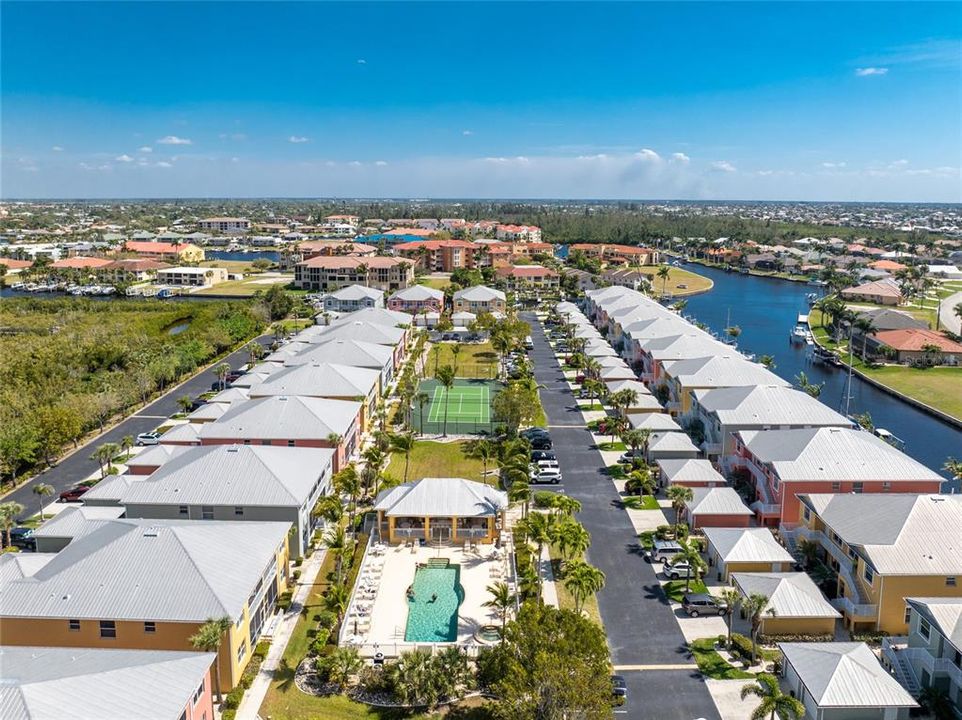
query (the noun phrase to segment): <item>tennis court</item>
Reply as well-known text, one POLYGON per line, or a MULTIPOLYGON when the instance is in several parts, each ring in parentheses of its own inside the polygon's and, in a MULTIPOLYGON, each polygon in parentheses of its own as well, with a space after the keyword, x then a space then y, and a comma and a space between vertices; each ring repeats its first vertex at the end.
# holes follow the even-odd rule
POLYGON ((500 387, 500 383, 483 380, 457 379, 452 387, 447 389, 435 380, 429 379, 421 384, 420 391, 428 396, 428 402, 423 408, 417 407, 412 408, 415 423, 420 426, 421 432, 431 434, 444 432, 445 420, 448 434, 471 434, 492 429, 491 399, 500 387))

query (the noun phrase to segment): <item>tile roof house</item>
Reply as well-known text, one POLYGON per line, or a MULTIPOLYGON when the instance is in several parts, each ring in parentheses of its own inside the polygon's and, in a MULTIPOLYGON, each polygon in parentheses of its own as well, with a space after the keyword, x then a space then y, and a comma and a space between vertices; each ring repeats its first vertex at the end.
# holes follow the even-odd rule
POLYGON ((728 464, 732 470, 741 472, 754 485, 758 499, 752 506, 761 521, 770 525, 798 522, 800 508, 797 496, 806 493, 832 492, 836 493, 939 492, 944 478, 872 434, 859 429, 832 427, 803 428, 735 432, 734 452, 728 464))
POLYGON ((205 254, 203 249, 191 243, 175 243, 129 240, 124 242, 119 252, 133 253, 143 258, 165 261, 182 262, 199 262, 204 260, 205 254))
POLYGON ((30 576, 0 582, 0 631, 5 645, 104 648, 179 650, 193 650, 189 639, 209 617, 229 617, 234 621, 217 656, 222 690, 229 690, 238 682, 266 620, 273 611, 277 596, 286 589, 288 580, 287 535, 291 524, 271 522, 251 523, 117 519, 105 523, 75 539, 30 576))
POLYGON ((140 718, 154 720, 200 720, 204 717, 214 719, 211 670, 215 657, 213 653, 170 651, 0 646, 0 665, 3 677, 0 702, 5 720, 62 720, 66 717, 81 719, 94 718, 140 718))
POLYGON ((908 328, 879 331, 868 337, 867 342, 873 354, 880 355, 891 361, 901 363, 958 365, 962 360, 962 344, 952 340, 943 333, 930 330, 926 328, 908 328))
POLYGON ((54 270, 67 269, 90 270, 98 270, 112 264, 112 260, 108 258, 75 256, 54 261, 49 267, 54 270))
POLYGON ((335 450, 333 468, 335 473, 345 466, 359 444, 361 402, 301 396, 271 396, 235 403, 219 420, 202 425, 198 434, 202 445, 217 445, 232 444, 297 447, 331 448, 335 450))
POLYGON ((840 296, 846 300, 869 302, 881 305, 897 306, 903 301, 902 291, 893 279, 883 279, 844 289, 839 292, 840 296))
POLYGON ((842 616, 829 602, 809 575, 805 572, 747 573, 736 572, 731 575, 732 583, 745 598, 757 593, 768 598, 761 621, 760 634, 764 636, 791 635, 834 636, 836 621, 842 616))
POLYGON ((864 642, 813 642, 809 643, 779 643, 783 658, 783 675, 790 692, 805 705, 807 718, 822 720, 844 720, 855 717, 866 720, 908 720, 911 709, 919 707, 916 702, 881 665, 873 652, 864 642))

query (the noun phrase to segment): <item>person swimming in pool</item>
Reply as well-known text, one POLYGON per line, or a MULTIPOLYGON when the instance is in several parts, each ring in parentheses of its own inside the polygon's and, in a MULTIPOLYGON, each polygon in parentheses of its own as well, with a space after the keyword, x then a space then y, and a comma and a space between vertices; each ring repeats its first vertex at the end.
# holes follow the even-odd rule
POLYGON ((438 597, 436 593, 433 593, 431 598, 430 602, 433 603, 437 601, 438 597))
POLYGON ((408 600, 414 600, 415 598, 415 594, 413 588, 413 586, 409 586, 406 591, 406 596, 408 600))

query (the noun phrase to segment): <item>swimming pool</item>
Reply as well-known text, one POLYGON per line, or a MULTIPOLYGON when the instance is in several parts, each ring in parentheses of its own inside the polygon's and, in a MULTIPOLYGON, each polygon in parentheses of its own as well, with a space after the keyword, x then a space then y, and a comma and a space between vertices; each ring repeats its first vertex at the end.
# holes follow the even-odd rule
POLYGON ((458 609, 464 598, 464 591, 459 582, 460 566, 456 564, 443 565, 433 562, 417 569, 408 602, 409 611, 405 633, 405 642, 450 642, 456 640, 458 624, 458 609))

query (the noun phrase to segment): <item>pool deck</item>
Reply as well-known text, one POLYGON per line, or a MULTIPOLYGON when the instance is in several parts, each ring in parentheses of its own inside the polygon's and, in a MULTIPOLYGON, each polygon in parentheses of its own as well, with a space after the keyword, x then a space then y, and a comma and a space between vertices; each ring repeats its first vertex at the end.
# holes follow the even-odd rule
POLYGON ((445 647, 448 643, 410 643, 405 641, 405 632, 408 616, 407 588, 413 583, 417 565, 439 557, 448 559, 450 563, 460 565, 460 582, 464 591, 464 600, 458 609, 458 629, 457 644, 468 648, 469 652, 485 645, 474 638, 476 633, 482 625, 500 625, 500 617, 496 611, 483 605, 491 598, 486 588, 495 582, 512 582, 509 554, 489 544, 479 544, 476 552, 469 550, 465 552, 461 546, 417 547, 378 545, 372 542, 367 548, 342 630, 341 643, 357 647, 363 657, 372 657, 379 652, 390 658, 417 647, 430 648, 434 645, 445 647))

